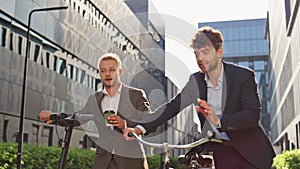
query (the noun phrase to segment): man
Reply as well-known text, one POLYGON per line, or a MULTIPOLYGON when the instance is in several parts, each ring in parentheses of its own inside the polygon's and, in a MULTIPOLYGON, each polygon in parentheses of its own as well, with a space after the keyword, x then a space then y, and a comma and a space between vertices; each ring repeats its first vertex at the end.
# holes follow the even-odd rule
MULTIPOLYGON (((79 114, 93 114, 95 123, 97 127, 99 134, 98 144, 94 161, 93 169, 146 169, 148 168, 144 151, 143 146, 136 142, 128 142, 123 138, 122 129, 129 127, 133 127, 147 115, 151 112, 148 101, 143 90, 137 89, 126 85, 121 82, 120 77, 123 73, 123 70, 121 66, 121 61, 117 55, 113 53, 109 53, 100 57, 98 61, 99 73, 101 80, 104 86, 104 90, 96 93, 93 95, 89 96, 87 103, 82 109, 76 112, 79 114), (103 113, 107 111, 117 112, 115 114, 108 116, 108 120, 112 127, 105 124, 105 117, 103 113)), ((49 119, 51 111, 42 111, 39 118, 49 123, 53 122, 49 119)), ((82 125, 86 120, 79 121, 82 125)))
MULTIPOLYGON (((271 168, 272 160, 275 155, 274 151, 270 142, 259 122, 260 117, 261 105, 254 72, 247 68, 228 63, 222 60, 223 48, 222 49, 223 38, 221 32, 210 27, 202 27, 193 37, 191 46, 194 51, 197 63, 201 71, 195 73, 191 75, 187 83, 180 93, 167 103, 163 105, 152 114, 147 117, 145 121, 136 126, 133 131, 137 134, 145 134, 155 131, 156 127, 160 125, 176 115, 187 106, 194 103, 198 112, 198 116, 201 122, 202 131, 206 129, 210 129, 214 130, 218 137, 229 140, 228 144, 210 143, 205 145, 207 149, 213 152, 213 156, 215 163, 216 169, 267 169, 271 168)), ((127 129, 123 132, 125 137, 132 131, 127 129)))

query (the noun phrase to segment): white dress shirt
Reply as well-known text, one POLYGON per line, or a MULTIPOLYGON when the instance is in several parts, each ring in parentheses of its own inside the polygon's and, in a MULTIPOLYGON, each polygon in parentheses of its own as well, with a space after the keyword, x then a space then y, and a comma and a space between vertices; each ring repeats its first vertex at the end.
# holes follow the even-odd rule
MULTIPOLYGON (((121 84, 118 89, 116 93, 112 96, 110 96, 106 90, 106 89, 103 90, 104 96, 101 103, 101 107, 103 111, 103 113, 108 110, 112 110, 117 114, 119 104, 120 96, 121 92, 122 84, 121 84)), ((108 126, 112 128, 110 129, 113 130, 113 126, 108 126)), ((112 154, 114 154, 114 148, 112 151, 112 154)), ((125 125, 126 127, 126 123, 125 121, 125 125)))
MULTIPOLYGON (((222 102, 223 86, 224 72, 223 63, 222 66, 220 74, 218 79, 217 86, 214 88, 207 74, 205 74, 205 80, 207 84, 207 102, 213 110, 218 117, 221 118, 222 112, 222 102)), ((217 138, 219 138, 229 140, 229 138, 225 132, 220 132, 218 131, 216 126, 209 121, 209 122, 215 133, 217 138)), ((219 127, 222 125, 220 124, 218 127, 219 127)))
POLYGON ((103 90, 104 96, 104 97, 101 103, 101 107, 104 113, 107 110, 113 110, 116 114, 118 109, 120 97, 121 92, 122 84, 121 84, 118 89, 116 93, 112 96, 110 96, 106 90, 106 89, 103 90))

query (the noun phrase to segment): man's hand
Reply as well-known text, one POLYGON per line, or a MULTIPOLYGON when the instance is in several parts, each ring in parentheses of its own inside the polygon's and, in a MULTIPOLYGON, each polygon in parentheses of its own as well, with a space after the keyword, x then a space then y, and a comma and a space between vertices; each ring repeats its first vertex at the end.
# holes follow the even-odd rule
POLYGON ((202 113, 205 117, 207 119, 213 124, 216 126, 219 126, 220 125, 220 121, 219 117, 218 117, 210 106, 205 100, 197 99, 197 100, 199 104, 199 106, 196 106, 196 109, 197 111, 202 113))
POLYGON ((137 127, 133 129, 131 128, 125 128, 123 131, 123 136, 125 139, 126 140, 133 140, 134 138, 135 137, 130 137, 129 138, 128 133, 136 133, 137 135, 141 135, 142 133, 142 131, 138 128, 137 127))
POLYGON ((111 115, 107 117, 108 120, 111 125, 112 123, 112 125, 121 129, 123 129, 127 126, 125 126, 125 121, 117 115, 111 115))
POLYGON ((48 124, 52 124, 54 121, 50 119, 51 114, 52 112, 48 110, 43 110, 41 111, 39 116, 40 120, 44 121, 48 124))

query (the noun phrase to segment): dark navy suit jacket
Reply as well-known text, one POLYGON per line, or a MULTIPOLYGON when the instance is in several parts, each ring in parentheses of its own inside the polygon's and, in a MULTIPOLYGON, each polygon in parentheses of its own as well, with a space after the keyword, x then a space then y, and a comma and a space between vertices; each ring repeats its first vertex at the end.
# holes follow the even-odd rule
MULTIPOLYGON (((226 132, 235 148, 240 154, 254 165, 262 169, 271 168, 272 160, 275 155, 273 148, 259 121, 260 119, 261 105, 256 81, 254 72, 247 68, 232 64, 223 61, 225 77, 226 77, 226 94, 225 99, 222 100, 223 110, 221 118, 221 126, 220 130, 226 132)), ((192 104, 198 105, 197 98, 207 100, 207 87, 205 79, 204 81, 205 75, 201 72, 196 72, 190 76, 189 80, 181 92, 168 102, 160 107, 142 123, 140 125, 144 127, 148 133, 155 131, 157 126, 160 125, 178 114, 184 108, 192 104)), ((202 129, 207 123, 205 117, 200 113, 198 113, 202 129)))

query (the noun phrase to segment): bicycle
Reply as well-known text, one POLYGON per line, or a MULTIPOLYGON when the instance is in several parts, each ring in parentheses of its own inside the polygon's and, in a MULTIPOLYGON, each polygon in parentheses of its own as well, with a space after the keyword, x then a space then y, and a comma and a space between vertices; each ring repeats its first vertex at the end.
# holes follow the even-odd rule
MULTIPOLYGON (((72 114, 62 113, 54 113, 56 112, 52 113, 51 114, 48 120, 52 120, 53 121, 51 124, 59 125, 65 127, 65 133, 63 141, 62 139, 61 148, 62 148, 59 162, 58 167, 58 169, 63 169, 65 168, 68 152, 71 138, 74 127, 78 126, 80 125, 80 121, 88 121, 93 119, 95 115, 91 114, 82 114, 76 113, 76 112, 72 114)), ((40 114, 36 117, 40 120, 44 120, 40 118, 40 114)))
MULTIPOLYGON (((145 145, 155 148, 163 149, 164 151, 164 160, 161 167, 163 168, 161 169, 170 169, 169 162, 169 151, 173 149, 186 149, 196 147, 208 142, 223 143, 225 140, 214 138, 214 132, 210 131, 207 131, 207 135, 206 137, 191 143, 182 145, 175 145, 167 143, 152 143, 144 140, 135 133, 128 133, 129 138, 130 137, 133 137, 139 142, 145 145)), ((181 159, 183 162, 187 162, 190 168, 191 169, 197 169, 200 167, 198 158, 199 158, 197 153, 193 155, 189 158, 188 159, 184 157, 181 159), (186 161, 184 160, 188 160, 188 162, 186 161)))
MULTIPOLYGON (((65 169, 66 158, 68 153, 69 145, 72 133, 73 127, 80 125, 79 121, 87 121, 92 119, 95 117, 91 114, 82 114, 76 113, 72 114, 60 113, 52 113, 49 119, 54 121, 53 123, 60 125, 65 127, 65 135, 62 146, 62 149, 59 162, 59 169, 65 169)), ((140 137, 134 133, 128 133, 128 137, 133 137, 139 142, 145 145, 155 148, 159 148, 164 150, 164 161, 162 164, 161 169, 170 169, 169 155, 169 151, 173 149, 184 149, 193 148, 201 145, 208 142, 222 143, 227 141, 220 139, 214 138, 215 134, 213 131, 209 130, 208 129, 206 137, 191 143, 182 145, 175 145, 167 143, 154 143, 148 142, 144 140, 140 137)), ((197 152, 189 157, 183 156, 185 157, 179 157, 182 163, 188 163, 190 169, 197 169, 203 166, 199 165, 199 160, 198 160, 200 156, 197 152)))

